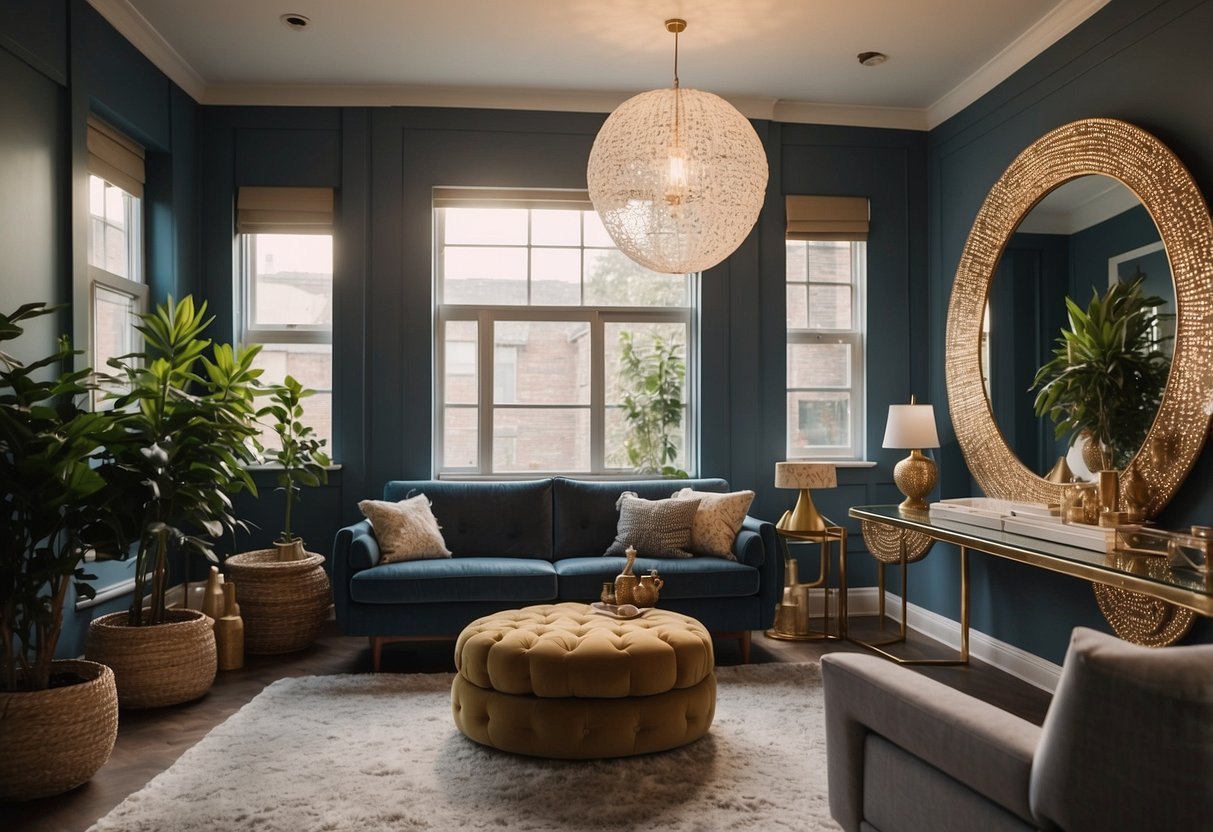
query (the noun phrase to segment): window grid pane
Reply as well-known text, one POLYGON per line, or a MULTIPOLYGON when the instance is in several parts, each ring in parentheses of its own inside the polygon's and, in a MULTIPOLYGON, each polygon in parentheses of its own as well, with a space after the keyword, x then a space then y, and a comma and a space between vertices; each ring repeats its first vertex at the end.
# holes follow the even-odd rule
POLYGON ((786 302, 788 335, 787 356, 787 452, 789 457, 858 458, 862 455, 863 337, 862 294, 867 244, 844 241, 788 241, 787 246, 786 302))
POLYGON ((620 404, 618 333, 635 332, 638 346, 650 349, 654 332, 679 343, 680 355, 677 416, 667 420, 669 440, 677 447, 676 465, 689 468, 687 362, 689 289, 686 275, 660 275, 641 268, 616 250, 593 210, 530 209, 526 224, 530 245, 518 242, 523 224, 517 214, 492 213, 493 209, 436 207, 439 319, 446 335, 438 341, 441 390, 436 416, 442 457, 440 470, 503 474, 529 472, 592 473, 629 468, 624 445, 628 430, 620 404), (646 321, 601 320, 612 308, 651 308, 646 321), (528 319, 502 307, 526 305, 538 314, 528 319), (485 375, 473 375, 471 356, 478 356, 485 375), (506 228, 488 228, 499 220, 506 228))
MULTIPOLYGON (((260 380, 267 385, 281 384, 288 374, 317 393, 304 400, 304 422, 314 429, 317 438, 325 440, 330 457, 334 456, 333 408, 334 388, 332 332, 333 318, 333 239, 331 234, 283 234, 259 233, 240 235, 244 254, 240 278, 245 302, 240 343, 263 345, 253 365, 264 370, 260 380)), ((277 449, 280 443, 272 426, 267 422, 262 424, 259 439, 267 449, 277 449)))

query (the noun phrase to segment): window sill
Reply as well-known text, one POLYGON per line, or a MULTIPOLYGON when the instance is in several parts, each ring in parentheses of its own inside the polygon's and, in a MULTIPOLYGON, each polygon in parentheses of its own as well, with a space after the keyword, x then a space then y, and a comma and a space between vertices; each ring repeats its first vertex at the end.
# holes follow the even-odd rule
POLYGON ((824 464, 833 464, 835 468, 850 469, 859 469, 872 468, 876 467, 878 463, 874 461, 845 459, 834 459, 796 458, 787 460, 788 462, 824 464))

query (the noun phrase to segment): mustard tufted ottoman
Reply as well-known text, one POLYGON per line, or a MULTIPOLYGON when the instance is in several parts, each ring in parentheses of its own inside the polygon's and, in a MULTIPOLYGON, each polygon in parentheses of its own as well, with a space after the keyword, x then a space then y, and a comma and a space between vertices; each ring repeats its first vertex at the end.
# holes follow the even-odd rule
POLYGON ((542 757, 578 759, 628 756, 684 746, 707 733, 713 720, 716 695, 713 648, 710 635, 696 619, 655 608, 636 619, 620 620, 591 612, 586 604, 562 603, 502 612, 475 620, 460 633, 455 652, 457 673, 452 688, 452 711, 457 728, 473 741, 507 751, 542 757))

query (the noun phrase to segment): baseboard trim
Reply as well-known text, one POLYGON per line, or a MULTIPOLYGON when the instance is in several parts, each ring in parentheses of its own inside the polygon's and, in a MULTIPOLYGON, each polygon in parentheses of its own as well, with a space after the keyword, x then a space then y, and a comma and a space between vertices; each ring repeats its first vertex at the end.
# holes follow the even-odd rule
MULTIPOLYGON (((1046 691, 1053 692, 1056 688, 1061 670, 1061 666, 970 627, 970 655, 1000 670, 1046 691)), ((907 627, 957 651, 960 645, 959 622, 913 603, 907 603, 907 627)), ((879 593, 877 587, 856 587, 848 590, 848 615, 876 615, 879 610, 879 593)), ((901 596, 885 591, 886 614, 895 620, 900 620, 901 596)), ((825 594, 823 589, 810 590, 810 615, 820 617, 823 613, 825 594)), ((830 616, 836 615, 838 591, 830 592, 830 616)))

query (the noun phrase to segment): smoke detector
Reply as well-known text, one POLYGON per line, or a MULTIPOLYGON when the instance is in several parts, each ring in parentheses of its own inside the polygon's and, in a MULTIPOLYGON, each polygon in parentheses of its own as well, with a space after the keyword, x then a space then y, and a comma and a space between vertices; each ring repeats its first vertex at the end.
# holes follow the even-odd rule
POLYGON ((857 58, 860 64, 864 66, 876 66, 882 64, 888 60, 888 56, 883 53, 875 51, 866 51, 858 54, 857 58))

